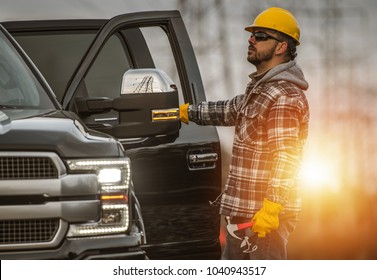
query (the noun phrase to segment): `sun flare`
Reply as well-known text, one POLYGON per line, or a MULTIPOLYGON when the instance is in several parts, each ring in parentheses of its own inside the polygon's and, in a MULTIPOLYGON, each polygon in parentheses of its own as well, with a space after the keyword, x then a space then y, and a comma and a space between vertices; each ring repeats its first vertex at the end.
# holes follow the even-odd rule
POLYGON ((318 190, 325 189, 337 190, 339 187, 339 181, 338 174, 336 166, 336 162, 332 161, 329 159, 322 158, 318 156, 313 156, 307 158, 303 161, 299 175, 299 179, 301 184, 304 189, 318 190))

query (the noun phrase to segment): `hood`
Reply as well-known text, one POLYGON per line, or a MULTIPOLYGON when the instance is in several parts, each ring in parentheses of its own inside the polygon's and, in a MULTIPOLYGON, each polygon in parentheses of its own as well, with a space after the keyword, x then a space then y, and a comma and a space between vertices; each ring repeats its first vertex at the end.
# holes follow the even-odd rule
POLYGON ((296 63, 295 61, 291 61, 286 63, 280 64, 277 66, 271 69, 262 79, 257 82, 257 84, 265 82, 281 81, 282 80, 293 83, 303 90, 307 90, 309 85, 308 84, 301 69, 296 63))
POLYGON ((78 117, 74 113, 58 110, 36 110, 14 109, 4 109, 0 111, 0 151, 52 151, 57 153, 63 158, 75 158, 102 157, 105 155, 109 157, 118 157, 123 154, 120 144, 115 139, 108 135, 89 130, 80 122, 78 117))

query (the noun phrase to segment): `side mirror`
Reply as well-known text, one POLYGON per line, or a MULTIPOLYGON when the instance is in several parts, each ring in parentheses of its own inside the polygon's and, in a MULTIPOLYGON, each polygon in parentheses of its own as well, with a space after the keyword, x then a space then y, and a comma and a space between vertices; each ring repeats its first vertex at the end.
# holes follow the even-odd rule
POLYGON ((175 85, 165 72, 159 69, 151 69, 131 69, 125 72, 123 76, 120 96, 114 99, 104 98, 78 98, 75 102, 76 109, 80 115, 85 116, 108 112, 114 110, 119 112, 119 123, 111 126, 96 127, 95 129, 110 134, 119 139, 146 137, 164 135, 172 135, 178 133, 180 126, 178 93, 175 85))
POLYGON ((143 68, 141 69, 131 69, 125 72, 123 76, 121 90, 121 94, 142 93, 158 93, 163 92, 167 93, 177 91, 177 88, 175 84, 167 74, 163 71, 159 69, 147 68, 143 68))

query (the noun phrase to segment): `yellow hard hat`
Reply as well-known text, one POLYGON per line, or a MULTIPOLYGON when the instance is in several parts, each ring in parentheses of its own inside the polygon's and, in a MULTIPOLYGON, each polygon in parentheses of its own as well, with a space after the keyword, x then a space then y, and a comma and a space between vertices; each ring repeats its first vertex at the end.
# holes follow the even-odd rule
POLYGON ((294 39, 296 41, 296 45, 300 44, 299 40, 300 36, 300 29, 297 21, 293 15, 289 11, 282 8, 276 7, 270 7, 258 15, 255 19, 252 25, 246 27, 245 30, 251 32, 256 27, 266 28, 278 31, 287 35, 294 39))

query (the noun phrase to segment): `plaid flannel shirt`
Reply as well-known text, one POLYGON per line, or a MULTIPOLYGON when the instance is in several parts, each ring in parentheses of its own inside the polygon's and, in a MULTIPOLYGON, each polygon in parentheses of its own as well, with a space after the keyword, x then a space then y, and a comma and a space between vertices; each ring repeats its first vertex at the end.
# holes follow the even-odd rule
POLYGON ((302 157, 303 149, 308 133, 309 109, 307 101, 302 89, 292 82, 281 80, 270 80, 266 82, 261 81, 256 82, 252 81, 248 84, 245 94, 236 96, 232 100, 212 102, 204 102, 190 106, 189 115, 190 120, 202 125, 235 126, 235 133, 230 168, 224 191, 216 200, 220 207, 220 214, 225 215, 251 218, 261 207, 264 198, 284 206, 283 214, 291 211, 299 214, 301 207, 301 202, 298 185, 296 179, 302 157))

